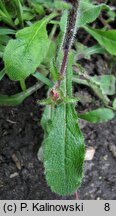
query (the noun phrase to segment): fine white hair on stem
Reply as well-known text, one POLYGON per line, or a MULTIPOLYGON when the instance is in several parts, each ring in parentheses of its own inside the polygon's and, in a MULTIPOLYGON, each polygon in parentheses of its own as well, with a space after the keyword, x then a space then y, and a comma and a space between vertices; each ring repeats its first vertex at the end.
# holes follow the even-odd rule
POLYGON ((63 50, 70 50, 71 47, 73 42, 74 37, 77 31, 78 20, 79 16, 79 1, 75 0, 67 0, 67 3, 68 1, 71 5, 72 6, 68 13, 67 24, 63 40, 62 46, 63 50))
MULTIPOLYGON (((71 9, 69 9, 67 21, 66 25, 66 29, 64 35, 62 44, 61 49, 62 49, 64 53, 63 52, 63 57, 60 70, 60 76, 63 77, 64 77, 66 70, 68 59, 68 54, 71 48, 74 38, 75 35, 77 31, 77 27, 79 15, 78 12, 79 14, 79 1, 77 0, 67 0, 67 2, 71 4, 71 9)), ((56 87, 60 87, 61 80, 58 80, 56 84, 56 87)))

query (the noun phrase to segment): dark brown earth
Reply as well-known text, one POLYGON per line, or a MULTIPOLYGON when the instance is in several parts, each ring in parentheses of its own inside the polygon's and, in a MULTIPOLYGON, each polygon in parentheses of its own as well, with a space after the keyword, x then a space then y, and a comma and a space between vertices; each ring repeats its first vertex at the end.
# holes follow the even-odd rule
MULTIPOLYGON (((37 199, 41 200, 48 199, 73 199, 73 197, 61 197, 53 193, 52 193, 45 180, 44 173, 44 169, 42 163, 37 158, 37 151, 41 144, 43 136, 43 131, 40 124, 41 115, 43 108, 37 105, 36 100, 46 96, 43 88, 38 92, 24 101, 24 103, 16 107, 0 107, 0 199, 37 199)), ((80 122, 85 137, 86 147, 93 146, 95 149, 95 154, 93 160, 85 162, 85 169, 83 182, 78 192, 79 196, 79 199, 101 199, 116 200, 116 167, 116 117, 113 120, 107 123, 97 124, 92 124, 84 122, 80 122)), ((74 90, 79 92, 89 98, 94 98, 94 102, 86 103, 81 103, 78 108, 79 112, 92 109, 94 107, 99 107, 100 105, 99 100, 95 101, 93 93, 89 90, 80 86, 78 88, 75 86, 74 90)), ((97 74, 101 74, 105 65, 107 65, 106 61, 100 56, 93 59, 92 63, 84 61, 84 65, 90 74, 97 71, 97 74)), ((0 93, 12 93, 17 92, 21 89, 14 83, 9 81, 7 77, 1 82, 0 89, 0 93)), ((29 85, 32 85, 33 80, 29 78, 29 85)), ((105 73, 108 73, 108 69, 106 66, 105 73)))

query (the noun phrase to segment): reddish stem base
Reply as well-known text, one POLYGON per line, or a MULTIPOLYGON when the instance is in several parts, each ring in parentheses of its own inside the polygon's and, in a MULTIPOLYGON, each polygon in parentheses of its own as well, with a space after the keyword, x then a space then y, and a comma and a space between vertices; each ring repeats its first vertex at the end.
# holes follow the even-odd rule
POLYGON ((78 192, 76 190, 73 195, 74 196, 74 200, 78 200, 79 199, 78 194, 78 192))

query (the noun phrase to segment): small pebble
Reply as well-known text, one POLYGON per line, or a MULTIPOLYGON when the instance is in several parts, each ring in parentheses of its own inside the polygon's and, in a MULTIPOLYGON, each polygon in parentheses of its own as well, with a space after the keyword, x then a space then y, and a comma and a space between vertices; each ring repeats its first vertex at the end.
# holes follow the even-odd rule
POLYGON ((86 149, 85 160, 88 161, 89 161, 93 159, 95 153, 95 149, 93 147, 89 147, 86 149))
POLYGON ((18 176, 19 174, 16 172, 12 174, 11 173, 10 178, 14 178, 18 176))
POLYGON ((116 146, 114 144, 110 144, 112 145, 109 145, 109 149, 112 154, 113 157, 116 158, 116 146))

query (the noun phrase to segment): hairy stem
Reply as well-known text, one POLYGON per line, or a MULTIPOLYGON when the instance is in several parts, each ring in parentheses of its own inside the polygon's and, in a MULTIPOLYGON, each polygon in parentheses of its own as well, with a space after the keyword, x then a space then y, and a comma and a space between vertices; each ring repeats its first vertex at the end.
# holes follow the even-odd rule
MULTIPOLYGON (((63 56, 60 72, 61 77, 64 77, 66 70, 68 58, 68 54, 71 48, 73 42, 74 36, 76 32, 76 25, 77 17, 78 5, 78 1, 76 0, 68 0, 66 1, 72 5, 72 8, 69 10, 67 22, 67 26, 66 31, 64 37, 63 43, 61 49, 63 49, 63 56)), ((60 87, 61 80, 57 80, 59 81, 57 82, 56 87, 60 87)))

